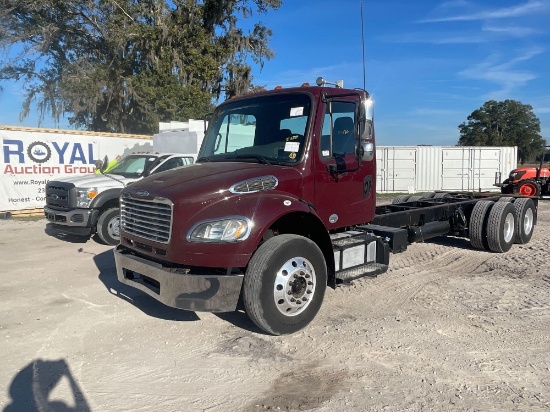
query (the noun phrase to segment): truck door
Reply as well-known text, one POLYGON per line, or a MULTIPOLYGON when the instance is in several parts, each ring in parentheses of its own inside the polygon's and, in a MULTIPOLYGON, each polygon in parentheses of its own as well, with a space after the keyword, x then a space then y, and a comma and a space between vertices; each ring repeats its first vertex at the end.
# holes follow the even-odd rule
POLYGON ((359 164, 356 152, 360 141, 357 127, 360 100, 334 100, 318 108, 317 117, 321 119, 320 134, 316 156, 315 177, 315 204, 317 212, 327 227, 332 229, 370 221, 374 215, 375 199, 375 157, 368 161, 362 160, 359 164))

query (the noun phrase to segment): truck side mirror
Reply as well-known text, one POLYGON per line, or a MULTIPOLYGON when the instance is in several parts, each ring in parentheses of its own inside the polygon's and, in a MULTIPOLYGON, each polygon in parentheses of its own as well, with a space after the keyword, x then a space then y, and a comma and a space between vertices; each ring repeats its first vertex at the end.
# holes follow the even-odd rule
POLYGON ((105 156, 100 167, 100 171, 103 175, 107 168, 108 164, 109 161, 107 156, 105 156))
POLYGON ((361 159, 364 161, 372 161, 374 157, 374 146, 373 142, 361 141, 361 150, 362 148, 361 159))

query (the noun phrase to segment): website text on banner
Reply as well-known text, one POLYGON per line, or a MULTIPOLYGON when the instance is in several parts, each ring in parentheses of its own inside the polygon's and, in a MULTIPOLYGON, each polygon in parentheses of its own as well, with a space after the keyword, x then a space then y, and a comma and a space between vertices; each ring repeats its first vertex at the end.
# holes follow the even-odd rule
POLYGON ((112 159, 119 155, 124 156, 131 153, 152 151, 152 141, 145 138, 131 138, 121 137, 71 134, 35 131, 0 130, 1 143, 0 160, 0 188, 2 195, 0 199, 0 211, 8 211, 40 208, 45 205, 45 185, 49 180, 67 176, 71 176, 94 173, 96 161, 106 156, 112 159))

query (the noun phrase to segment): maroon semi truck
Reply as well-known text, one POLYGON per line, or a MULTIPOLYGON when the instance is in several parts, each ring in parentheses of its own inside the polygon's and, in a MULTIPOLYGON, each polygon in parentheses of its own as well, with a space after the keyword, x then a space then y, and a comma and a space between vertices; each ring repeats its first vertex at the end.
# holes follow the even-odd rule
POLYGON ((387 270, 391 253, 404 252, 410 243, 445 235, 469 238, 472 247, 505 253, 516 243, 527 243, 531 238, 536 220, 537 200, 523 197, 503 197, 499 194, 461 193, 427 193, 401 198, 393 204, 377 207, 375 194, 376 170, 373 102, 365 90, 328 87, 320 80, 317 85, 260 92, 228 100, 215 109, 195 164, 149 177, 126 187, 121 194, 121 224, 120 243, 114 251, 118 280, 148 294, 168 306, 193 311, 227 312, 243 308, 257 326, 268 333, 278 335, 296 332, 312 321, 321 306, 327 286, 334 287, 365 276, 375 276, 387 270))

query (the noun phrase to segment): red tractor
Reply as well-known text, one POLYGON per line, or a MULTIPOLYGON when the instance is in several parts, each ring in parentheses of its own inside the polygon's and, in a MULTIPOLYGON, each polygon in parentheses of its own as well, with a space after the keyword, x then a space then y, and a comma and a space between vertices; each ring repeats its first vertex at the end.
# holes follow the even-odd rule
MULTIPOLYGON (((523 167, 512 170, 508 178, 501 183, 496 183, 495 186, 501 187, 501 192, 504 194, 518 194, 524 196, 535 196, 539 197, 543 196, 550 195, 550 171, 547 167, 543 167, 543 162, 550 160, 550 153, 542 153, 540 157, 540 163, 539 167, 523 167)), ((550 146, 546 146, 547 150, 550 148, 550 146)))

